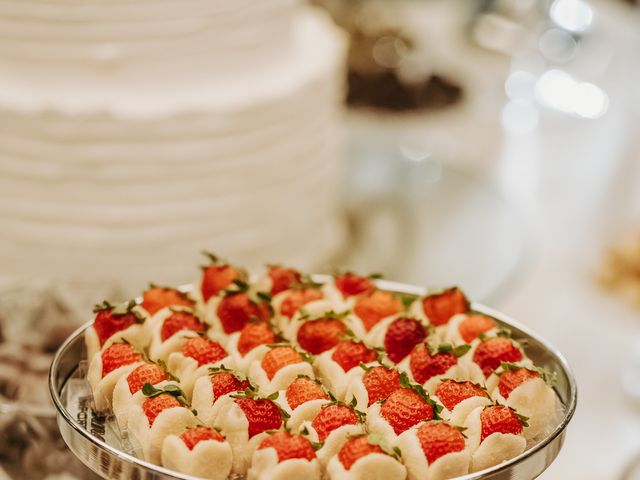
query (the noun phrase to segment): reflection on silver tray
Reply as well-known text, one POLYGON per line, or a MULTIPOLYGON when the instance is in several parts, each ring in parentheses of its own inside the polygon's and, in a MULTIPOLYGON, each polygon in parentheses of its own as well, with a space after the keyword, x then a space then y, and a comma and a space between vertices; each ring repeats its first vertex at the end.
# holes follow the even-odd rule
MULTIPOLYGON (((119 438, 118 432, 112 428, 113 423, 108 417, 93 411, 91 393, 85 378, 86 368, 84 340, 84 331, 91 326, 91 321, 73 333, 59 349, 51 366, 49 381, 50 392, 57 412, 58 423, 62 436, 73 453, 92 470, 107 479, 116 480, 127 479, 162 480, 174 479, 195 480, 195 477, 178 473, 140 459, 133 455, 130 446, 119 438)), ((563 406, 563 414, 559 423, 549 436, 520 455, 494 467, 458 478, 458 480, 484 480, 533 479, 540 475, 555 459, 563 444, 566 428, 576 410, 577 392, 574 378, 564 357, 544 340, 504 315, 480 304, 472 304, 472 308, 495 319, 499 323, 510 328, 515 340, 527 340, 527 353, 537 365, 557 373, 557 382, 554 388, 563 406)), ((381 280, 376 283, 380 289, 406 294, 425 295, 424 288, 381 280)), ((318 280, 326 280, 326 276, 313 276, 318 280)))

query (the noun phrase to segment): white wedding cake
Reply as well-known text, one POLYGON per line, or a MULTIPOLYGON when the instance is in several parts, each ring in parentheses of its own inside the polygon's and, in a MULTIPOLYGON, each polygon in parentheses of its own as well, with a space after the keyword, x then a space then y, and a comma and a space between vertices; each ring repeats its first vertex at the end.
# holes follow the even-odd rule
POLYGON ((203 249, 224 252, 231 260, 252 267, 267 259, 291 263, 304 270, 328 261, 344 238, 338 202, 341 162, 339 119, 346 41, 323 13, 288 0, 0 0, 0 275, 6 279, 38 275, 114 277, 137 291, 151 278, 173 284, 193 277, 192 265, 203 249))

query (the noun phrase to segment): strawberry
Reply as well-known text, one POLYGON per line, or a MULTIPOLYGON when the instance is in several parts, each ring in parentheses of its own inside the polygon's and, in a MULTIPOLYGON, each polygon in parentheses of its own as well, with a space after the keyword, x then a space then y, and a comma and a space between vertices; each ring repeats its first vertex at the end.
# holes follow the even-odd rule
POLYGON ((499 337, 495 337, 484 340, 479 344, 474 353, 473 360, 482 370, 486 378, 499 367, 502 362, 516 362, 522 360, 522 353, 514 344, 510 339, 499 337))
POLYGON ((361 320, 367 332, 376 324, 384 318, 401 312, 403 307, 401 301, 394 297, 391 293, 378 290, 374 290, 361 298, 357 301, 354 308, 354 312, 361 320))
POLYGON ((323 399, 328 400, 329 398, 327 394, 317 382, 307 377, 301 376, 294 380, 287 388, 285 394, 287 402, 290 408, 294 410, 300 405, 309 401, 319 399, 323 399))
POLYGON ((153 285, 143 293, 143 300, 141 305, 151 316, 163 308, 173 306, 193 307, 194 302, 184 293, 176 289, 167 287, 159 287, 153 285))
POLYGON ((183 355, 194 359, 198 362, 198 366, 216 362, 226 357, 227 353, 223 347, 218 343, 207 338, 199 337, 188 339, 182 346, 181 351, 183 355))
POLYGON ((311 444, 307 438, 301 435, 293 434, 283 431, 273 433, 264 439, 257 449, 274 448, 277 453, 279 463, 290 459, 304 459, 311 461, 317 457, 311 444))
POLYGON ((134 394, 142 389, 145 383, 149 383, 154 385, 162 381, 167 380, 168 377, 166 373, 159 365, 151 363, 142 365, 133 370, 126 378, 129 388, 131 394, 134 394))
POLYGON ((248 388, 250 388, 250 384, 248 380, 239 378, 232 372, 221 369, 215 372, 210 378, 212 386, 213 398, 214 401, 224 395, 234 392, 239 392, 244 391, 248 388))
POLYGON ((105 377, 109 373, 120 367, 141 361, 142 359, 141 355, 135 352, 130 344, 124 343, 115 343, 106 348, 102 353, 102 377, 105 377))
POLYGON ((480 386, 468 381, 457 381, 448 379, 441 382, 435 389, 435 394, 446 408, 451 411, 462 401, 475 396, 488 398, 487 392, 480 386))
POLYGON ((400 434, 420 422, 434 419, 434 411, 432 405, 425 396, 421 395, 412 388, 400 388, 393 392, 382 404, 380 412, 382 417, 390 424, 396 434, 400 434))
POLYGON ((202 441, 212 440, 220 442, 224 442, 224 437, 216 430, 212 428, 204 426, 198 426, 191 428, 187 428, 180 436, 180 438, 188 448, 189 450, 193 450, 198 443, 202 441))
POLYGON ((323 317, 311 320, 306 320, 299 329, 297 333, 297 342, 303 349, 313 354, 319 354, 334 347, 339 343, 341 334, 345 333, 347 328, 344 322, 338 318, 323 317))
POLYGON ((266 345, 275 343, 276 339, 275 334, 268 323, 260 321, 249 321, 241 330, 237 345, 238 352, 243 356, 256 347, 260 345, 266 345))
POLYGON ((465 450, 465 440, 460 430, 449 424, 442 422, 430 422, 422 425, 417 429, 416 435, 429 464, 431 464, 441 457, 447 454, 465 450))
POLYGON ((280 311, 281 315, 291 318, 301 308, 308 303, 314 301, 323 299, 324 296, 321 290, 314 288, 306 288, 304 289, 298 289, 291 291, 283 301, 280 307, 280 311))
POLYGON ((331 404, 323 407, 313 420, 312 425, 316 431, 321 442, 324 442, 331 432, 340 427, 346 425, 357 425, 359 421, 358 417, 354 411, 346 405, 340 404, 331 404))
POLYGON ((348 272, 335 278, 335 287, 346 297, 358 295, 364 293, 369 292, 375 289, 375 286, 373 282, 370 278, 361 276, 353 273, 348 272))
POLYGON ((456 287, 453 287, 436 294, 428 295, 422 300, 423 310, 432 325, 437 326, 446 324, 454 314, 467 312, 470 307, 470 303, 462 291, 456 287))
POLYGON ((160 413, 168 408, 181 407, 182 405, 179 400, 172 395, 165 393, 151 397, 145 400, 142 406, 143 411, 148 419, 149 425, 151 427, 160 413))
POLYGON ((374 361, 378 354, 373 350, 369 348, 362 342, 351 340, 342 340, 336 347, 331 357, 335 362, 339 364, 344 371, 347 372, 361 363, 368 363, 374 361))
POLYGON ((388 356, 391 361, 398 363, 403 359, 411 352, 415 345, 424 341, 426 337, 426 330, 419 320, 405 317, 394 320, 388 327, 384 341, 384 346, 388 356))
POLYGON ((518 435, 522 433, 523 427, 523 422, 518 416, 514 410, 506 406, 498 405, 494 405, 484 408, 480 415, 480 419, 482 427, 481 436, 481 442, 490 435, 494 433, 513 434, 518 435))
POLYGON ((204 302, 217 295, 224 289, 231 285, 234 279, 243 279, 247 276, 243 271, 232 266, 221 262, 215 255, 205 252, 205 254, 210 260, 211 264, 203 268, 203 275, 201 283, 201 291, 204 302))
POLYGON ((424 384, 428 380, 434 376, 441 375, 448 371, 451 367, 457 364, 457 358, 452 352, 441 352, 431 353, 428 346, 423 343, 418 345, 411 351, 409 363, 411 372, 416 382, 420 384, 424 384))
POLYGON ((188 330, 200 333, 205 332, 206 328, 205 324, 198 319, 194 314, 182 311, 178 311, 173 313, 165 319, 162 325, 160 335, 163 342, 165 341, 176 333, 182 330, 188 330))
POLYGON ((477 338, 482 334, 490 330, 496 326, 496 324, 494 320, 487 316, 478 314, 472 314, 474 315, 469 315, 459 324, 458 329, 460 335, 464 342, 469 343, 477 338))
POLYGON ((247 396, 240 396, 233 401, 241 408, 245 415, 249 424, 248 431, 250 438, 267 430, 278 430, 282 425, 282 415, 276 404, 271 400, 264 398, 255 398, 247 396))
POLYGON ((277 266, 270 266, 268 272, 272 285, 270 291, 271 295, 275 295, 290 288, 294 285, 300 283, 302 279, 300 273, 294 269, 277 266))
POLYGON ((396 390, 400 388, 400 375, 397 370, 388 368, 383 366, 379 366, 369 369, 363 376, 362 381, 368 393, 369 401, 368 406, 380 400, 384 400, 396 390))
POLYGON ((93 327, 98 337, 101 347, 111 337, 118 332, 124 330, 137 323, 142 323, 143 319, 141 318, 132 310, 135 305, 135 301, 131 301, 125 304, 114 306, 105 301, 103 303, 95 306, 93 312, 97 314, 93 323, 93 327))
POLYGON ((282 368, 288 365, 299 363, 303 361, 303 358, 301 354, 291 347, 287 346, 277 346, 271 349, 263 358, 261 362, 262 367, 270 380, 272 380, 276 373, 282 368))
POLYGON ((498 387, 503 398, 507 399, 512 391, 517 387, 526 381, 534 378, 538 378, 541 376, 538 372, 524 368, 516 368, 512 369, 510 368, 505 370, 500 376, 498 387))
POLYGON ((346 470, 350 470, 354 463, 359 459, 373 453, 380 453, 385 454, 384 450, 379 445, 370 443, 368 438, 365 434, 360 436, 349 438, 338 453, 338 459, 346 470))
POLYGON ((269 304, 265 301, 261 300, 254 302, 246 291, 228 293, 220 302, 217 309, 217 314, 222 324, 223 330, 228 334, 241 330, 251 319, 255 318, 262 321, 266 321, 271 317, 269 304))

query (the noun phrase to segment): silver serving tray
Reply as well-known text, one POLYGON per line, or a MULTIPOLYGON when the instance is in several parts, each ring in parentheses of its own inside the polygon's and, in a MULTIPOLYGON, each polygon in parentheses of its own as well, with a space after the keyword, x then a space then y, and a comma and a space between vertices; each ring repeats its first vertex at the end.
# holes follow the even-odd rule
MULTIPOLYGON (((113 422, 92 410, 92 401, 86 377, 86 355, 84 343, 84 331, 92 325, 92 321, 77 330, 65 341, 56 354, 51 366, 49 378, 50 393, 57 413, 57 422, 63 438, 73 453, 92 470, 107 480, 166 480, 170 479, 196 480, 196 477, 182 474, 142 460, 133 455, 126 442, 121 442, 117 435, 109 426, 113 422)), ((556 458, 563 444, 566 428, 574 413, 577 401, 577 390, 574 377, 565 359, 552 345, 512 319, 483 305, 473 303, 471 308, 490 317, 511 330, 515 340, 526 340, 526 353, 536 364, 557 373, 557 381, 554 388, 563 406, 563 413, 557 426, 546 438, 528 449, 522 454, 492 468, 459 477, 459 480, 481 479, 486 480, 530 480, 539 476, 556 458)), ((381 280, 376 282, 379 288, 394 292, 413 295, 424 295, 427 291, 421 287, 381 280)), ((318 275, 313 278, 322 281, 328 277, 318 275)))

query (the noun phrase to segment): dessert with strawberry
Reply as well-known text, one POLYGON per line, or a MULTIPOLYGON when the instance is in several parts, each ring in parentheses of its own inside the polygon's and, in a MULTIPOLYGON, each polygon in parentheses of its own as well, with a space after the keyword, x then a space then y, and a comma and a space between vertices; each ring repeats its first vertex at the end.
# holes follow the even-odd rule
POLYGON ((412 379, 417 383, 422 385, 429 393, 433 393, 436 385, 443 378, 466 380, 468 372, 460 360, 471 349, 470 345, 464 344, 454 347, 448 343, 436 345, 435 347, 427 343, 420 343, 414 347, 409 356, 401 363, 400 367, 411 374, 412 379))
POLYGON ((233 452, 230 445, 221 433, 213 428, 200 425, 185 430, 179 435, 171 434, 166 437, 163 443, 161 453, 162 465, 170 469, 189 475, 210 480, 225 480, 231 472, 233 452))
POLYGON ((195 382, 192 394, 192 406, 198 413, 198 417, 207 425, 213 425, 217 415, 220 405, 219 400, 224 397, 233 394, 252 388, 251 382, 239 371, 227 368, 224 364, 219 366, 209 368, 206 376, 199 377, 195 382))
POLYGON ((468 366, 470 379, 479 382, 489 378, 500 366, 503 362, 528 364, 531 362, 524 356, 520 345, 510 338, 501 336, 494 337, 484 337, 481 341, 472 351, 472 361, 470 361, 468 366))
POLYGON ((400 372, 394 367, 390 367, 377 362, 373 362, 368 364, 363 363, 359 365, 359 369, 354 369, 349 372, 346 391, 344 396, 346 401, 350 402, 355 399, 357 409, 361 411, 365 411, 373 404, 384 400, 396 390, 401 387, 400 380, 400 372))
POLYGON ((440 416, 454 425, 460 426, 464 424, 469 413, 479 407, 490 405, 492 402, 486 389, 482 386, 469 381, 462 381, 450 379, 445 379, 436 385, 432 398, 437 403, 443 406, 440 416))
POLYGON ((415 318, 400 316, 402 317, 391 318, 379 323, 370 333, 368 337, 369 342, 374 346, 384 348, 386 355, 391 362, 398 364, 409 355, 415 346, 423 342, 427 336, 427 328, 423 325, 421 321, 415 318))
POLYGON ((278 330, 274 327, 272 323, 259 320, 254 318, 246 323, 244 327, 238 332, 231 334, 228 339, 227 346, 230 353, 234 360, 237 370, 246 373, 251 363, 255 360, 262 358, 268 351, 268 346, 283 340, 278 330))
POLYGON ((189 294, 172 287, 162 286, 151 284, 148 289, 144 291, 140 307, 146 311, 150 317, 165 308, 174 307, 182 307, 190 309, 195 308, 195 300, 190 297, 189 294))
POLYGON ((427 295, 420 300, 415 301, 412 305, 410 309, 413 314, 421 317, 425 317, 433 327, 445 327, 456 315, 467 313, 470 309, 470 303, 463 292, 458 287, 453 287, 438 292, 427 295))
POLYGON ((267 276, 265 284, 267 290, 273 296, 290 289, 296 285, 300 284, 303 281, 301 273, 293 268, 289 268, 278 265, 268 265, 267 276))
POLYGON ((373 290, 368 293, 363 295, 357 299, 353 308, 353 312, 357 316, 366 332, 369 332, 375 326, 384 319, 400 313, 403 309, 402 302, 391 293, 380 290, 373 290))
POLYGON ((406 467, 401 463, 399 451, 390 449, 380 438, 373 435, 350 436, 341 448, 337 455, 330 460, 327 466, 327 471, 331 480, 382 480, 393 479, 404 480, 407 475, 406 467))
POLYGON ((409 480, 444 480, 464 475, 469 472, 470 454, 466 448, 465 438, 460 428, 447 422, 435 420, 421 423, 404 432, 399 438, 399 447, 403 456, 403 462, 407 467, 409 480))
POLYGON ((179 350, 188 339, 193 338, 206 333, 208 327, 193 310, 182 308, 184 307, 172 307, 169 309, 163 310, 150 320, 151 335, 149 347, 149 355, 152 360, 159 360, 166 362, 170 354, 179 350))
POLYGON ((112 404, 113 391, 119 379, 127 374, 143 363, 142 356, 134 348, 130 343, 112 343, 103 350, 95 353, 91 361, 87 375, 87 379, 91 387, 93 394, 95 407, 97 411, 103 411, 109 409, 112 404))
POLYGON ((456 315, 447 325, 444 335, 444 341, 453 344, 470 344, 475 345, 480 341, 480 337, 492 336, 496 336, 498 332, 497 324, 493 319, 486 315, 473 312, 462 315, 456 315))
POLYGON ((336 276, 334 280, 335 286, 342 295, 346 298, 352 297, 371 292, 375 289, 375 284, 371 277, 365 277, 352 272, 347 272, 336 276))
POLYGON ((209 252, 203 252, 209 261, 208 265, 202 267, 202 277, 200 285, 200 292, 203 300, 206 304, 213 298, 217 297, 222 291, 230 286, 234 280, 238 280, 245 281, 247 277, 246 273, 243 269, 233 266, 222 260, 214 254, 209 252))
POLYGON ((464 425, 469 449, 472 454, 470 469, 473 472, 485 469, 514 457, 523 452, 526 447, 526 440, 523 434, 523 430, 527 425, 527 418, 520 415, 510 407, 498 404, 477 408, 470 413, 464 425))
POLYGON ((278 431, 270 434, 262 440, 253 454, 251 467, 248 472, 248 480, 290 480, 296 478, 308 480, 320 480, 322 473, 321 468, 312 445, 308 438, 299 434, 293 434, 286 431, 278 431))
POLYGON ((280 391, 278 398, 276 402, 280 405, 282 409, 288 413, 290 417, 287 421, 288 428, 295 430, 305 421, 313 419, 323 406, 330 402, 330 397, 320 381, 316 380, 304 375, 300 375, 290 383, 286 390, 280 391))
POLYGON ((313 367, 310 363, 312 359, 306 354, 295 349, 294 347, 287 344, 276 344, 269 346, 268 350, 261 359, 254 360, 250 366, 248 374, 262 392, 268 394, 286 389, 289 384, 299 376, 304 375, 314 379, 313 367))

